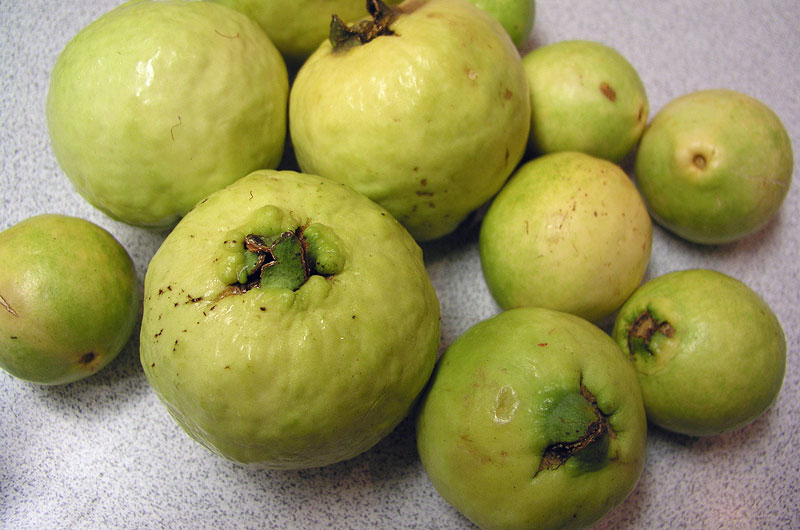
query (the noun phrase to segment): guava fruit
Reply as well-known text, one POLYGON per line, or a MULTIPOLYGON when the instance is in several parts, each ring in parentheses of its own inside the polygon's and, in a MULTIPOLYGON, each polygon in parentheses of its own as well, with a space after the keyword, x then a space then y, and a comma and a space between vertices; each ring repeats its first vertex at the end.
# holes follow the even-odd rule
MULTIPOLYGON (((365 0, 212 0, 217 3, 226 5, 244 13, 254 20, 263 28, 290 66, 297 68, 328 38, 332 16, 336 15, 342 20, 349 22, 357 21, 367 15, 365 0)), ((396 4, 401 0, 386 0, 386 4, 396 4)))
POLYGON ((479 249, 482 269, 488 288, 499 305, 505 309, 526 306, 545 307, 571 313, 596 322, 613 313, 641 283, 650 259, 652 239, 652 222, 636 187, 622 169, 609 161, 578 152, 562 152, 542 156, 526 163, 519 168, 489 206, 480 228, 479 249))
POLYGON ((508 33, 513 42, 518 49, 523 47, 527 42, 531 32, 535 18, 535 0, 467 0, 471 3, 482 9, 497 19, 508 33))
POLYGON ((695 91, 672 100, 660 110, 644 132, 635 160, 635 175, 637 183, 655 221, 681 238, 700 244, 723 244, 739 239, 760 229, 777 213, 789 190, 794 165, 791 140, 779 117, 768 106, 751 96, 727 89, 695 91))
POLYGON ((0 367, 15 377, 32 382, 49 385, 65 384, 85 378, 101 370, 116 357, 128 341, 138 321, 141 298, 138 281, 132 260, 122 245, 107 231, 89 221, 74 217, 56 214, 40 214, 26 219, 0 232, 0 367))
POLYGON ((611 338, 599 328, 574 315, 541 308, 510 309, 475 325, 452 343, 439 362, 426 392, 422 397, 416 422, 418 450, 426 473, 441 497, 484 530, 570 529, 585 528, 597 522, 629 495, 639 480, 645 461, 647 425, 637 378, 632 366, 611 338))
POLYGON ((365 197, 329 179, 286 171, 258 171, 209 196, 177 224, 153 257, 146 276, 140 358, 148 381, 175 420, 189 435, 213 451, 239 464, 273 468, 303 468, 324 466, 356 456, 374 445, 403 419, 430 376, 437 355, 440 332, 439 305, 416 242, 390 214, 365 197))
POLYGON ((371 17, 353 26, 333 25, 330 41, 323 43, 298 72, 290 95, 289 112, 290 132, 298 163, 303 171, 340 181, 385 207, 419 241, 436 239, 450 233, 471 213, 498 191, 524 154, 530 121, 528 92, 519 54, 502 26, 487 13, 463 0, 410 0, 392 7, 375 0, 371 5, 371 17))
POLYGON ((583 40, 568 40, 541 46, 527 53, 522 59, 530 90, 531 104, 531 128, 529 143, 532 152, 536 155, 562 151, 578 151, 619 163, 635 146, 643 133, 649 114, 649 104, 645 88, 635 68, 624 56, 615 49, 598 42, 583 40))
POLYGON ((632 360, 637 372, 649 421, 668 430, 693 436, 710 436, 741 428, 761 416, 775 400, 781 388, 786 366, 786 340, 779 320, 763 299, 744 283, 723 273, 706 269, 690 269, 671 272, 650 280, 633 294, 620 310, 613 328, 613 338, 632 360))
POLYGON ((65 47, 52 69, 46 104, 46 114, 53 151, 63 171, 84 198, 111 217, 130 224, 158 229, 169 228, 204 196, 257 169, 276 167, 282 156, 286 131, 286 107, 288 99, 288 78, 284 61, 262 29, 247 17, 230 8, 203 1, 176 1, 132 0, 104 14, 82 29, 65 47))

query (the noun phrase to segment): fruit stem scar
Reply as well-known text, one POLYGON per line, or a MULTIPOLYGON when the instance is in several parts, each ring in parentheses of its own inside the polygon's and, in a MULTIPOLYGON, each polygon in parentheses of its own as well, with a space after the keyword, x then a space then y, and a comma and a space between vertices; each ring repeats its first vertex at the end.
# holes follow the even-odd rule
POLYGON ((8 312, 12 315, 16 317, 20 316, 18 314, 10 304, 6 301, 2 295, 0 295, 0 306, 1 306, 8 312))
POLYGON ((542 470, 554 470, 566 463, 570 458, 599 442, 606 436, 615 437, 615 434, 606 415, 600 410, 595 396, 580 381, 580 396, 591 406, 594 418, 586 427, 584 433, 576 441, 560 441, 552 443, 546 448, 538 469, 534 475, 534 479, 542 470))
POLYGON ((645 310, 634 320, 629 329, 628 336, 628 344, 629 350, 632 354, 641 351, 639 344, 643 345, 644 350, 652 356, 652 352, 649 348, 649 344, 653 336, 659 332, 668 337, 672 337, 675 331, 671 324, 667 321, 657 322, 649 310, 645 310))
POLYGON ((396 34, 389 27, 397 17, 396 11, 381 0, 367 0, 366 7, 371 18, 360 21, 352 26, 348 26, 338 15, 333 14, 330 25, 329 39, 335 51, 365 44, 380 36, 396 34))
POLYGON ((707 163, 706 159, 703 155, 698 153, 694 155, 692 161, 695 166, 700 169, 705 169, 707 163))

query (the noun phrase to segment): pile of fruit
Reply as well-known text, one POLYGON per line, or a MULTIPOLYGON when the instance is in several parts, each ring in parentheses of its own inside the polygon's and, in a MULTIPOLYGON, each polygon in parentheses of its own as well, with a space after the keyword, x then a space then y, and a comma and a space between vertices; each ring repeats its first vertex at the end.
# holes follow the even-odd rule
POLYGON ((793 166, 792 144, 779 118, 761 102, 733 90, 707 90, 680 96, 651 118, 646 90, 633 66, 614 49, 592 41, 563 41, 521 53, 534 21, 533 3, 454 0, 157 1, 131 0, 101 16, 74 37, 53 67, 45 110, 53 149, 62 171, 87 201, 117 221, 167 233, 139 286, 130 256, 110 234, 86 220, 49 214, 32 217, 0 232, 0 366, 15 377, 42 384, 66 384, 97 373, 120 352, 139 324, 140 361, 148 382, 180 427, 210 450, 237 463, 279 469, 320 467, 351 458, 373 447, 411 413, 416 417, 418 454, 432 483, 445 500, 485 529, 584 528, 596 523, 631 493, 645 465, 647 422, 691 436, 709 436, 741 428, 765 413, 780 391, 786 366, 786 340, 775 314, 748 285, 714 270, 680 270, 643 282, 650 258, 654 220, 680 238, 699 244, 727 243, 758 231, 777 213, 789 189, 793 166), (486 285, 503 311, 474 326, 441 352, 440 307, 418 244, 449 235, 484 206, 478 245, 486 285), (699 389, 689 374, 705 372, 710 385, 699 389), (635 181, 619 165, 629 156, 634 160, 635 181), (597 324, 613 318, 610 334, 597 324))

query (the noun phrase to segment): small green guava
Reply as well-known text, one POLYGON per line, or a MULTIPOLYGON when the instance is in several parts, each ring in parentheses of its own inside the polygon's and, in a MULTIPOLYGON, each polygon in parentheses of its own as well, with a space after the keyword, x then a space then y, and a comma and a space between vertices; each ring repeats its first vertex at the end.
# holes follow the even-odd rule
POLYGON ((502 26, 489 14, 463 0, 412 0, 390 7, 377 0, 371 3, 371 17, 353 26, 333 24, 330 39, 313 54, 298 72, 290 95, 289 112, 290 132, 297 160, 303 171, 340 181, 382 205, 400 221, 418 241, 432 240, 452 232, 464 219, 498 191, 524 154, 530 122, 528 90, 519 54, 502 26))
POLYGON ((691 269, 668 273, 651 280, 636 291, 619 311, 612 333, 613 337, 632 361, 637 371, 649 422, 669 430, 693 436, 710 436, 740 428, 760 417, 775 400, 781 388, 786 366, 786 341, 781 325, 771 308, 749 287, 741 281, 716 271, 703 269, 691 269))
POLYGON ((138 281, 132 260, 119 242, 104 229, 86 220, 57 214, 41 214, 26 219, 0 232, 0 367, 17 378, 46 385, 66 384, 92 375, 110 363, 127 343, 138 320, 141 300, 138 281))
POLYGON ((527 42, 534 24, 535 16, 535 0, 467 0, 487 12, 500 22, 509 35, 512 41, 518 49, 524 47, 527 42))
POLYGON ((634 184, 622 169, 609 161, 578 152, 562 152, 541 156, 521 166, 491 203, 482 222, 479 237, 479 250, 483 274, 491 294, 503 309, 526 306, 545 307, 571 313, 596 322, 613 313, 642 282, 650 257, 652 240, 652 223, 645 206, 634 184))
POLYGON ((439 305, 416 242, 388 212, 358 193, 328 179, 286 171, 257 171, 200 202, 173 230, 153 257, 146 276, 140 358, 148 381, 179 425, 193 438, 220 455, 238 463, 271 468, 303 468, 323 466, 353 457, 373 446, 403 419, 430 376, 437 355, 440 332, 439 305))
POLYGON ((598 42, 582 40, 569 40, 538 47, 525 55, 523 62, 530 90, 531 104, 531 130, 528 143, 535 154, 544 154, 562 151, 578 151, 619 163, 635 146, 643 133, 649 114, 649 104, 645 88, 636 70, 627 59, 615 49, 598 42))
MULTIPOLYGON (((365 0, 211 0, 217 3, 226 5, 244 13, 254 20, 262 27, 289 64, 294 67, 298 67, 328 38, 332 16, 336 15, 345 22, 353 22, 366 17, 365 0)), ((386 0, 386 4, 396 4, 401 0, 386 0)))
POLYGON ((288 99, 288 78, 285 63, 261 27, 235 10, 209 2, 181 0, 168 1, 132 0, 106 13, 81 30, 65 47, 52 69, 46 104, 46 114, 52 147, 59 164, 78 192, 90 203, 113 218, 134 225, 158 229, 171 228, 198 200, 256 169, 276 167, 282 157, 286 131, 286 107, 288 99))
POLYGON ((417 444, 424 469, 440 496, 484 530, 575 529, 592 526, 626 498, 637 484, 645 462, 647 423, 635 371, 613 340, 597 327, 576 316, 541 308, 523 308, 505 311, 470 328, 447 349, 436 368, 421 402, 417 418, 417 444))
POLYGON ((720 89, 694 92, 675 99, 661 109, 644 132, 635 161, 635 171, 637 183, 654 219, 666 229, 687 240, 703 244, 720 244, 737 240, 758 230, 774 217, 788 193, 794 165, 791 140, 784 126, 773 110, 751 96, 734 91, 720 89))

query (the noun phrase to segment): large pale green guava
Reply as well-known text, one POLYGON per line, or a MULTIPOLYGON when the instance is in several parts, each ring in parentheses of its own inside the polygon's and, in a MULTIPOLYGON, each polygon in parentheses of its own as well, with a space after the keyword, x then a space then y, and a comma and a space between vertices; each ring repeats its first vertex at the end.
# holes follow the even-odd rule
POLYGON ((86 220, 58 214, 41 214, 26 219, 0 232, 0 363, 0 367, 15 377, 36 383, 53 385, 74 382, 96 373, 116 358, 129 339, 138 320, 141 298, 140 287, 131 258, 119 242, 104 229, 86 220))
POLYGON ((236 462, 273 468, 302 468, 322 466, 356 456, 374 445, 404 418, 428 379, 436 358, 440 333, 439 305, 416 242, 390 214, 363 196, 328 179, 296 173, 264 170, 256 172, 205 199, 176 226, 152 259, 146 276, 140 359, 147 379, 176 421, 198 442, 236 462))
POLYGON ((777 213, 788 193, 794 167, 794 158, 790 136, 777 114, 762 102, 748 95, 725 89, 695 91, 672 100, 658 112, 643 134, 635 162, 637 184, 655 220, 668 230, 689 241, 704 244, 719 244, 731 242, 753 233, 765 226, 777 213))
POLYGON ((46 105, 46 114, 53 151, 60 166, 80 194, 99 209, 122 222, 159 229, 169 228, 204 196, 259 168, 276 167, 282 156, 286 131, 286 106, 288 98, 288 75, 282 58, 262 29, 247 17, 230 8, 203 1, 176 1, 133 0, 109 11, 80 31, 64 48, 52 70, 46 105))
POLYGON ((617 50, 599 42, 583 40, 566 40, 538 47, 525 55, 523 61, 530 89, 532 122, 529 144, 535 155, 564 151, 578 151, 619 163, 637 144, 645 128, 649 114, 649 103, 644 85, 632 64, 617 50))
MULTIPOLYGON (((328 38, 332 16, 336 15, 345 22, 353 22, 365 17, 367 13, 366 0, 212 0, 217 3, 223 4, 243 12, 254 20, 262 27, 290 65, 298 67, 328 38)), ((401 0, 386 0, 386 4, 396 4, 401 0)))
POLYGON ((786 368, 786 340, 778 318, 764 300, 746 284, 721 272, 704 269, 689 269, 669 273, 651 280, 636 291, 619 311, 613 330, 613 337, 634 363, 640 383, 648 419, 654 424, 673 431, 695 436, 715 435, 743 427, 761 416, 775 400, 781 388, 786 368))
POLYGON ((488 288, 503 309, 526 306, 546 307, 571 313, 596 322, 612 314, 641 283, 650 259, 652 240, 652 223, 644 203, 635 186, 621 168, 607 160, 576 152, 561 152, 539 157, 520 167, 490 205, 481 225, 479 247, 482 269, 488 288))
POLYGON ((612 339, 600 329, 577 316, 541 308, 525 308, 508 310, 477 324, 460 336, 444 353, 421 400, 417 422, 417 444, 424 469, 440 495, 484 530, 574 529, 586 528, 596 523, 629 495, 639 480, 645 461, 647 427, 644 409, 636 375, 631 364, 612 339))
POLYGON ((528 90, 519 54, 502 26, 487 13, 463 0, 409 0, 397 6, 373 8, 372 17, 357 25, 333 28, 331 41, 324 43, 299 70, 290 95, 289 113, 290 131, 297 160, 302 170, 342 182, 384 206, 419 240, 431 240, 452 232, 465 218, 498 191, 524 154, 530 122, 528 90))

